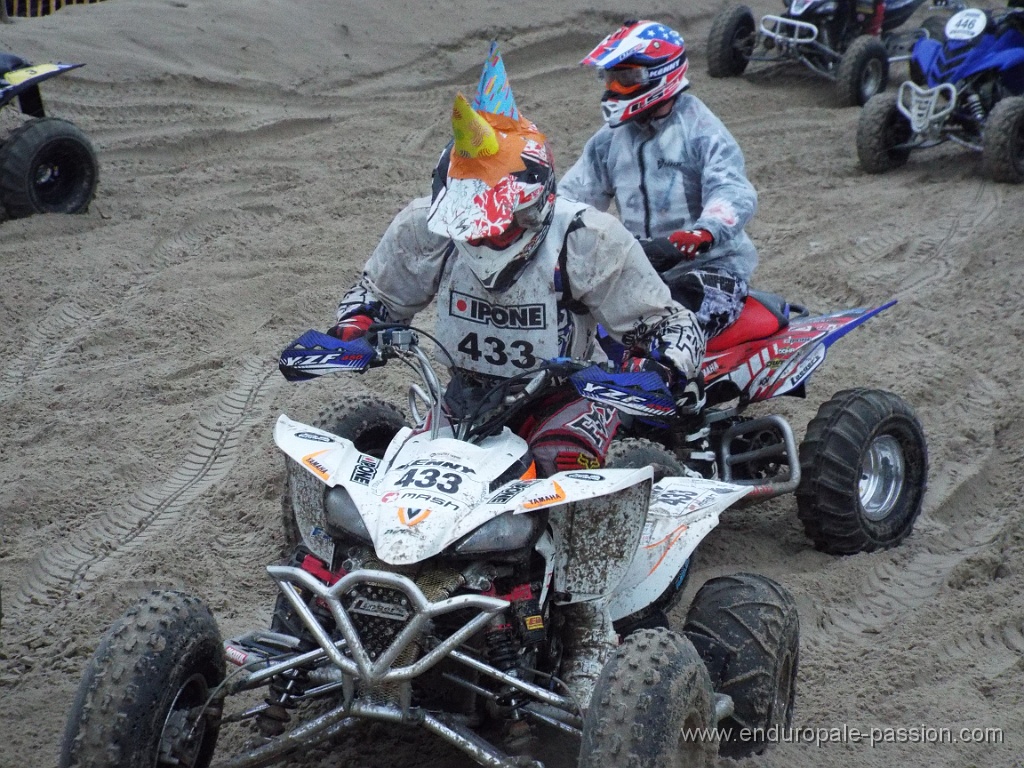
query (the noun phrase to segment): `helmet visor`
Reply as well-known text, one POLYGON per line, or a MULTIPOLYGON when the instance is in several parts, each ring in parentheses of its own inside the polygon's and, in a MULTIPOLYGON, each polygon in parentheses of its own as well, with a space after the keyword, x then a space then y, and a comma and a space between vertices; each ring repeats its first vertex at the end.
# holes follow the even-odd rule
POLYGON ((645 67, 632 66, 613 69, 601 70, 606 90, 619 95, 628 95, 638 91, 650 82, 649 70, 645 67))
POLYGON ((493 250, 505 250, 516 242, 525 232, 525 228, 519 224, 513 219, 512 223, 500 234, 486 237, 474 238, 470 238, 465 241, 470 245, 476 247, 484 246, 493 250))

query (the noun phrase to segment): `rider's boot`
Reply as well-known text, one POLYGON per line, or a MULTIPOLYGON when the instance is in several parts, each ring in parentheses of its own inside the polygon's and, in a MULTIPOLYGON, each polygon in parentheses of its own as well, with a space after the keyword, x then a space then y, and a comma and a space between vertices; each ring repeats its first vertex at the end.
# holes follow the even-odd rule
POLYGON ((688 456, 685 462, 687 468, 691 469, 700 474, 702 478, 717 480, 719 476, 717 458, 710 441, 710 426, 702 423, 694 426, 694 431, 685 435, 684 439, 688 452, 688 456))
POLYGON ((563 630, 563 657, 560 677, 583 711, 587 710, 598 678, 618 642, 618 636, 613 627, 612 619, 605 600, 560 606, 559 611, 564 619, 563 630))

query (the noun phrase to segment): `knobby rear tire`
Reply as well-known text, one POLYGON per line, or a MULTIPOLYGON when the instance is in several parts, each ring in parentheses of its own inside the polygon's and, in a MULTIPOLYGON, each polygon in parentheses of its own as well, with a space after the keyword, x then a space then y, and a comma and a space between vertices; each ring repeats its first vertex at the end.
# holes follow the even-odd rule
POLYGON ((22 218, 37 213, 62 213, 73 214, 86 212, 94 196, 99 176, 95 149, 85 134, 74 124, 60 118, 45 117, 30 120, 13 131, 0 148, 0 200, 9 218, 22 218))
POLYGON ((799 618, 795 602, 787 590, 769 578, 757 574, 741 573, 708 580, 697 593, 688 612, 683 631, 700 653, 707 667, 715 691, 729 695, 734 701, 734 714, 719 723, 720 733, 729 735, 720 744, 720 755, 736 758, 762 753, 770 742, 772 730, 789 727, 792 722, 799 651, 799 618))
POLYGON ((798 515, 816 548, 832 554, 851 554, 893 548, 909 535, 921 510, 927 483, 927 444, 921 423, 909 405, 893 392, 871 389, 852 389, 839 392, 821 406, 809 425, 799 450, 802 478, 796 493, 798 515))

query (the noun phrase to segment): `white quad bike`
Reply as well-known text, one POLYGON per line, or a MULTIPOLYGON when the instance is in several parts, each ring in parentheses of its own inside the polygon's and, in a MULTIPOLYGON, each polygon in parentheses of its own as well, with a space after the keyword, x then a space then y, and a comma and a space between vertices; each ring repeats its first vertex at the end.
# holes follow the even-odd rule
POLYGON ((350 343, 310 330, 282 353, 281 370, 291 380, 367 368, 397 358, 417 370, 423 382, 409 388, 410 427, 393 406, 363 394, 327 409, 324 429, 279 416, 274 439, 288 458, 286 502, 301 540, 287 563, 266 568, 280 590, 269 629, 257 629, 224 641, 209 610, 198 597, 163 590, 145 598, 107 631, 87 668, 67 723, 60 768, 264 767, 317 744, 329 750, 332 739, 364 720, 421 727, 486 766, 541 768, 567 756, 579 767, 695 768, 713 765, 718 753, 737 757, 763 751, 765 729, 791 723, 800 626, 793 599, 783 587, 762 576, 746 573, 709 579, 696 593, 680 632, 644 620, 652 607, 677 598, 690 556, 726 510, 750 488, 692 476, 656 478, 653 467, 582 469, 536 478, 527 443, 506 426, 507 418, 556 386, 569 386, 600 406, 649 413, 672 406, 651 394, 662 387, 655 374, 613 374, 594 364, 559 359, 466 397, 452 397, 455 378, 444 388, 414 328, 392 327, 350 343), (258 734, 227 758, 213 762, 219 730, 238 722, 258 734), (720 741, 697 730, 717 726, 732 729, 720 741))

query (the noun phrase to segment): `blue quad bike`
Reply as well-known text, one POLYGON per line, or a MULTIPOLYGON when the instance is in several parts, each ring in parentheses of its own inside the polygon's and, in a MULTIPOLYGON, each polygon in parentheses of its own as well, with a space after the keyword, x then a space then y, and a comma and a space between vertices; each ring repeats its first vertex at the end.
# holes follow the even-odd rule
POLYGON ((67 120, 47 115, 39 88, 41 82, 82 66, 68 63, 31 63, 15 54, 0 52, 0 109, 8 106, 19 111, 22 119, 19 125, 0 141, 0 218, 20 218, 39 213, 85 213, 93 199, 98 181, 98 165, 94 146, 82 130, 67 120))
MULTIPOLYGON (((793 63, 801 64, 834 83, 836 96, 841 106, 862 106, 875 94, 884 91, 888 83, 890 63, 908 60, 913 43, 926 33, 920 29, 900 30, 926 0, 891 0, 887 1, 880 36, 865 34, 866 16, 857 9, 855 0, 785 0, 786 9, 781 15, 764 15, 757 24, 750 8, 745 5, 729 5, 722 8, 713 21, 707 44, 708 74, 715 78, 734 77, 743 74, 750 62, 778 65, 793 63)), ((933 0, 933 7, 956 11, 963 7, 959 0, 933 0)), ((930 17, 931 24, 941 17, 930 17)))
POLYGON ((906 165, 912 151, 951 141, 981 154, 983 174, 996 181, 1012 183, 1024 182, 1024 8, 1014 7, 996 10, 964 9, 949 19, 940 35, 922 39, 915 44, 910 62, 910 80, 902 83, 896 93, 875 95, 862 109, 857 128, 857 152, 861 168, 870 173, 882 173, 906 165))

